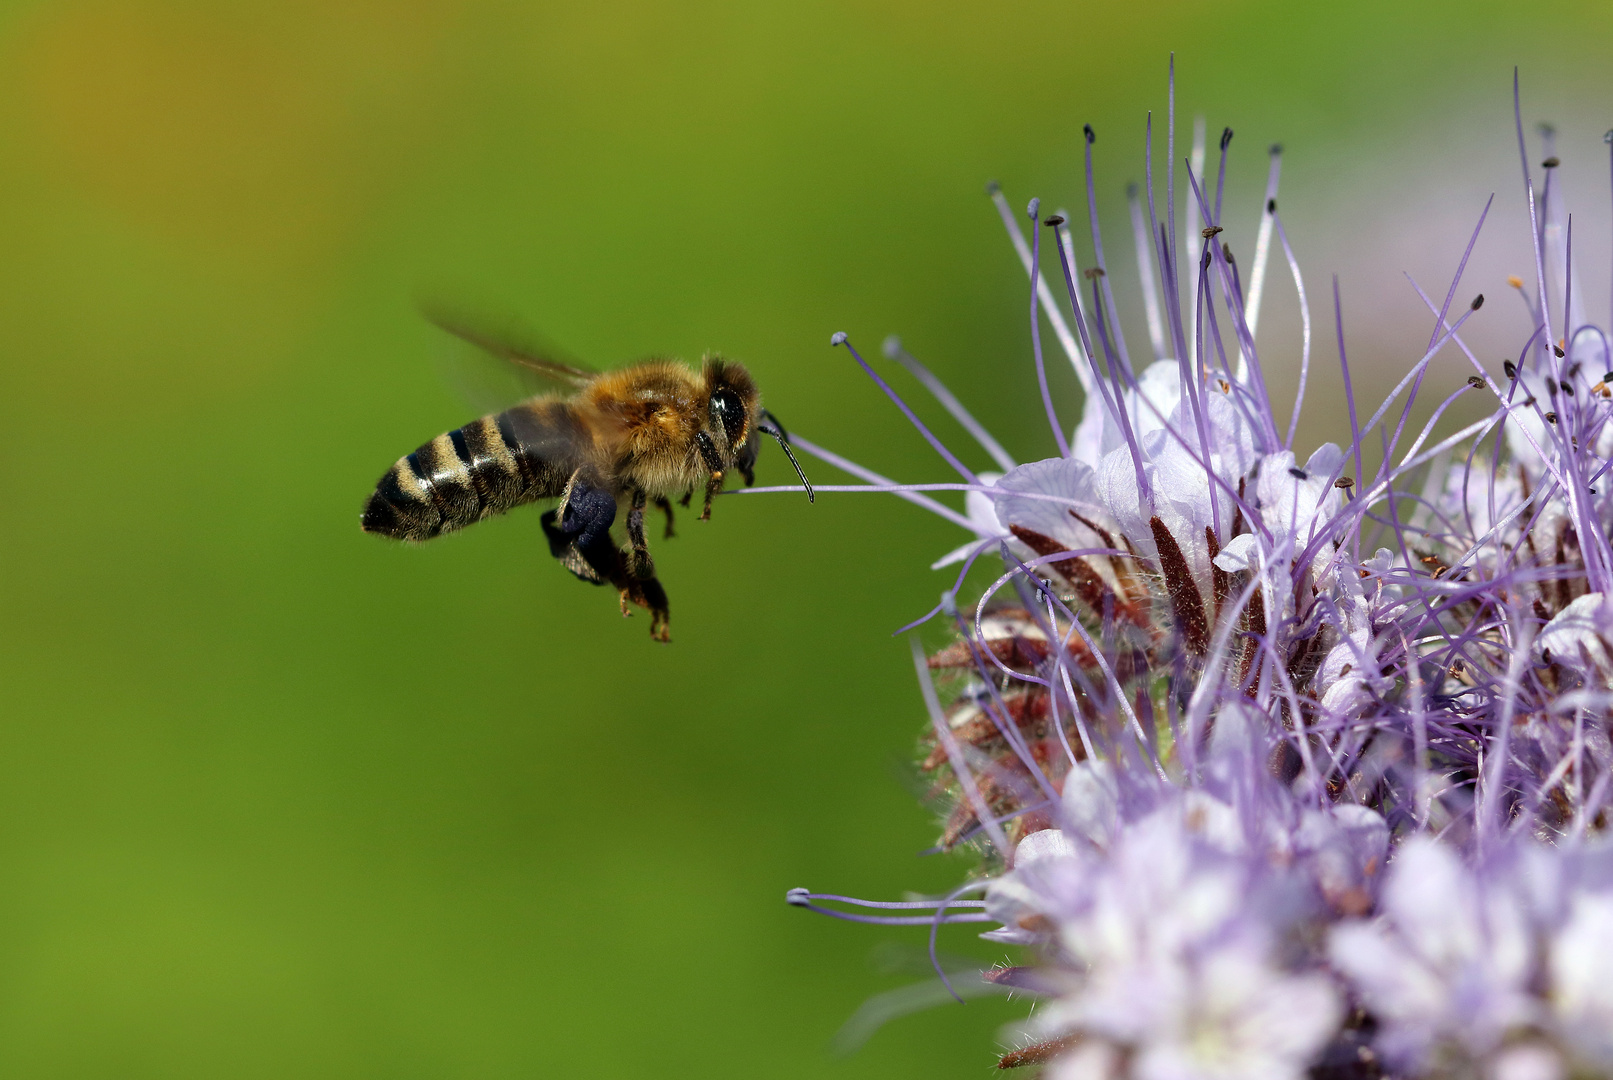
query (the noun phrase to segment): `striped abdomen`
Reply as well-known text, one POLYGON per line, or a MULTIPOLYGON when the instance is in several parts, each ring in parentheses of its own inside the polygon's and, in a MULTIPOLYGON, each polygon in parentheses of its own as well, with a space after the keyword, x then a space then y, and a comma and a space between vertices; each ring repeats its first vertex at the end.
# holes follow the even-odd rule
POLYGON ((366 504, 361 519, 362 530, 405 540, 423 541, 533 500, 560 495, 579 458, 580 438, 587 438, 563 401, 541 401, 523 404, 439 436, 397 461, 381 479, 366 504))

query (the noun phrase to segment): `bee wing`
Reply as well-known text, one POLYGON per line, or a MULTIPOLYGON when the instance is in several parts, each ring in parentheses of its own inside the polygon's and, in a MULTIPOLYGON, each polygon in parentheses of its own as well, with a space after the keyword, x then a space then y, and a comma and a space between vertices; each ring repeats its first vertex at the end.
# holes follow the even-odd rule
POLYGON ((598 373, 574 361, 559 350, 547 345, 537 346, 522 343, 517 339, 533 335, 489 329, 464 316, 427 305, 423 311, 427 318, 440 328, 491 356, 505 361, 550 382, 557 382, 572 388, 581 388, 593 380, 598 373))

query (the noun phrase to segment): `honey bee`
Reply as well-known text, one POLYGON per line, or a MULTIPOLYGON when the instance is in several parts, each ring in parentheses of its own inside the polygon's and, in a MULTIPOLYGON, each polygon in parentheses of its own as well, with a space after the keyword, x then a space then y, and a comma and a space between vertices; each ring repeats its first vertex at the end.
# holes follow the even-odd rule
POLYGON ((644 515, 652 503, 666 515, 665 538, 673 536, 673 496, 687 507, 697 488, 705 492, 701 520, 709 520, 712 500, 732 470, 751 486, 761 433, 777 440, 813 500, 813 490, 791 451, 786 430, 761 404, 756 385, 742 364, 715 357, 706 357, 698 373, 679 361, 651 360, 604 374, 536 355, 439 320, 441 326, 487 351, 573 389, 571 396, 541 395, 438 436, 396 462, 382 477, 361 512, 362 530, 406 541, 425 541, 527 503, 555 497, 560 502, 540 518, 552 555, 579 579, 617 588, 624 617, 632 604, 650 611, 652 639, 670 641, 667 593, 656 577, 645 534, 644 515), (612 526, 625 506, 625 547, 611 537, 612 526))

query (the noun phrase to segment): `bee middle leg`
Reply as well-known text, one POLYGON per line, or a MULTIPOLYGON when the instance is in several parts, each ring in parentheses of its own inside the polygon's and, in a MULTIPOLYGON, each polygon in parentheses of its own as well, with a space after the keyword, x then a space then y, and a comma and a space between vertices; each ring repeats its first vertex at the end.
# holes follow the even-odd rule
POLYGON ((674 514, 671 502, 666 497, 662 496, 654 500, 655 506, 665 514, 666 522, 663 539, 671 539, 674 535, 674 514))
POLYGON ((647 497, 645 491, 634 489, 627 521, 627 531, 632 550, 632 570, 636 577, 647 578, 654 578, 654 565, 648 549, 644 528, 644 520, 647 497))

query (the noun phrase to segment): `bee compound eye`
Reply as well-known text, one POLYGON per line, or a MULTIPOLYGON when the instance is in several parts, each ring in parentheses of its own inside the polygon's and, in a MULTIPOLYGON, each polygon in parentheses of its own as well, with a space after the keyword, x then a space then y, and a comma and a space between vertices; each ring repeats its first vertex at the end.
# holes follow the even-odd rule
POLYGON ((731 445, 737 442, 745 426, 745 412, 743 404, 737 395, 731 390, 725 388, 713 393, 710 404, 711 418, 714 424, 720 424, 728 441, 731 445))

